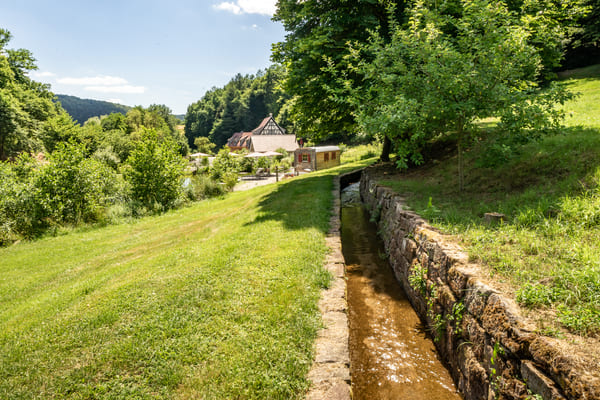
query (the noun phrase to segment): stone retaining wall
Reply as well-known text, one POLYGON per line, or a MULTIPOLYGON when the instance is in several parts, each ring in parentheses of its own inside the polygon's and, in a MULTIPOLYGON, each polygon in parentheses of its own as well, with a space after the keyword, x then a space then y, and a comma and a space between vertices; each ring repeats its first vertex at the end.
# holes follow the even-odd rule
POLYGON ((405 210, 402 197, 388 188, 376 185, 377 170, 371 167, 364 170, 361 179, 361 198, 378 224, 389 260, 397 278, 404 288, 413 306, 430 330, 441 358, 447 365, 456 383, 466 400, 505 399, 571 399, 585 400, 600 399, 600 384, 595 376, 582 370, 571 355, 563 354, 552 339, 535 334, 533 326, 527 324, 521 316, 517 306, 479 278, 479 267, 469 262, 467 255, 413 212, 405 210))

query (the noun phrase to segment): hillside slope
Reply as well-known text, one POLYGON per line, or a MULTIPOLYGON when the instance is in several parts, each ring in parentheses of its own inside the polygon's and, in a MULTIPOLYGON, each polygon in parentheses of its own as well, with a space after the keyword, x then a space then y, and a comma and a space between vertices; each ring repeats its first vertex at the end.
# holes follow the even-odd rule
POLYGON ((321 288, 329 283, 330 276, 323 268, 326 232, 329 228, 333 169, 243 192, 235 192, 222 199, 204 201, 187 208, 121 225, 86 229, 73 233, 0 249, 0 398, 202 398, 287 399, 302 398, 308 386, 306 374, 312 363, 313 342, 321 321, 317 305, 321 288))
POLYGON ((69 113, 74 120, 81 124, 85 123, 90 117, 97 117, 114 113, 119 113, 126 114, 131 107, 119 104, 103 101, 88 99, 84 99, 77 97, 68 95, 56 94, 57 99, 65 110, 69 113))
POLYGON ((541 333, 559 337, 573 336, 572 341, 584 341, 600 337, 600 65, 565 73, 564 85, 580 95, 564 106, 568 114, 562 131, 515 148, 506 161, 488 167, 482 162, 489 154, 495 133, 493 129, 479 133, 481 139, 471 148, 466 157, 467 184, 464 192, 458 192, 456 158, 452 156, 381 182, 406 196, 409 206, 426 217, 442 231, 452 234, 468 251, 471 258, 485 264, 491 279, 504 287, 536 322, 541 333), (486 225, 483 217, 485 212, 499 212, 505 215, 504 223, 494 226, 486 225))

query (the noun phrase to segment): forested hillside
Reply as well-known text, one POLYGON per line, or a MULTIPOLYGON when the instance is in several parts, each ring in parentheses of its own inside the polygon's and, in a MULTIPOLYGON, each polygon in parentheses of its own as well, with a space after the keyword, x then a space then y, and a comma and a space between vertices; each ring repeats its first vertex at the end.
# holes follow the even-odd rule
POLYGON ((131 107, 110 102, 90 99, 85 99, 74 96, 59 94, 56 95, 57 99, 63 107, 75 121, 82 125, 91 117, 99 117, 103 115, 108 115, 112 113, 117 113, 126 114, 131 107))
POLYGON ((198 101, 189 106, 185 118, 185 132, 189 145, 193 146, 196 137, 207 137, 220 148, 234 132, 249 131, 255 128, 263 118, 272 113, 279 124, 290 132, 294 132, 294 127, 291 121, 287 104, 290 98, 284 91, 281 85, 285 77, 285 69, 279 65, 274 65, 264 71, 260 71, 255 75, 237 75, 222 88, 212 88, 198 101))

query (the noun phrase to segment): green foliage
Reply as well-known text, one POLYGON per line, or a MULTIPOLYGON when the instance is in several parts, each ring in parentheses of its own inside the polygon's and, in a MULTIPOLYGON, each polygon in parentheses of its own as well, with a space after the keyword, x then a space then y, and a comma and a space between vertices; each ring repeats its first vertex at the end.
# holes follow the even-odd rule
POLYGON ((35 178, 35 185, 39 201, 45 215, 58 223, 72 223, 89 222, 98 220, 102 214, 103 209, 108 205, 108 201, 115 193, 116 173, 105 164, 93 158, 85 158, 85 150, 83 146, 72 143, 61 143, 49 159, 49 163, 43 164, 35 178))
POLYGON ((228 148, 224 146, 219 152, 213 161, 213 163, 210 172, 213 179, 218 180, 222 180, 224 176, 228 173, 236 173, 238 170, 238 163, 235 156, 232 156, 228 148))
POLYGON ((289 130, 293 129, 283 105, 290 97, 279 87, 285 75, 284 67, 278 65, 274 65, 263 71, 259 71, 256 75, 237 75, 222 88, 214 88, 210 90, 198 101, 189 106, 185 118, 185 135, 191 147, 194 143, 195 139, 199 137, 206 137, 220 149, 234 133, 254 129, 267 116, 272 113, 280 125, 289 130))
POLYGON ((374 157, 381 152, 381 145, 377 143, 366 145, 361 145, 349 147, 345 145, 338 145, 344 150, 341 152, 340 159, 341 163, 351 163, 359 160, 363 160, 368 159, 374 157))
POLYGON ((558 298, 557 288, 553 286, 536 283, 528 283, 517 291, 517 301, 522 305, 534 308, 534 307, 549 306, 553 304, 558 298))
POLYGON ((415 264, 412 269, 411 273, 409 274, 408 279, 410 286, 415 290, 419 292, 422 296, 426 296, 427 292, 427 268, 422 266, 421 264, 415 264))
POLYGON ((184 190, 186 195, 190 200, 195 201, 221 196, 226 193, 226 188, 221 184, 210 177, 205 175, 195 175, 190 178, 191 182, 184 190))
POLYGON ((35 236, 42 228, 44 223, 41 219, 42 215, 41 208, 36 201, 36 191, 34 183, 34 173, 38 167, 37 160, 23 153, 16 159, 14 164, 0 161, 0 246, 8 244, 17 240, 21 237, 29 238, 35 236))
POLYGON ((361 68, 372 83, 364 106, 360 109, 358 118, 364 130, 375 135, 384 135, 392 140, 397 156, 396 161, 399 167, 405 168, 410 164, 422 164, 423 150, 432 140, 449 133, 455 134, 458 143, 459 187, 463 188, 463 148, 476 120, 499 115, 507 135, 539 135, 545 127, 556 127, 564 113, 553 104, 563 102, 569 98, 562 87, 555 86, 539 91, 537 83, 542 63, 538 48, 528 43, 532 35, 519 18, 512 13, 501 3, 493 3, 486 0, 462 0, 459 4, 460 14, 450 14, 442 7, 429 6, 428 2, 418 1, 410 11, 408 27, 395 26, 389 44, 376 34, 366 49, 376 56, 372 62, 362 62, 361 68))
POLYGON ((0 163, 0 244, 4 245, 22 238, 34 238, 49 228, 65 224, 74 224, 103 220, 106 208, 118 201, 123 201, 121 179, 108 165, 96 159, 84 157, 85 149, 80 145, 73 143, 61 143, 47 161, 41 162, 23 152, 13 163, 0 163))
POLYGON ((466 309, 463 302, 461 301, 454 304, 452 308, 452 313, 448 316, 448 320, 454 322, 454 330, 457 335, 462 335, 462 329, 461 325, 464 315, 466 309))
MULTIPOLYGON (((347 57, 351 52, 348 44, 356 42, 361 43, 366 42, 371 31, 379 30, 383 36, 387 37, 388 29, 386 5, 390 3, 396 4, 397 18, 402 16, 404 1, 388 1, 384 2, 376 0, 360 1, 309 0, 300 2, 293 0, 280 0, 274 19, 282 22, 287 33, 285 41, 278 43, 274 46, 273 59, 287 66, 288 72, 284 88, 294 99, 290 104, 290 112, 302 135, 317 141, 329 138, 340 141, 352 140, 360 132, 355 120, 356 104, 346 99, 356 90, 362 92, 368 85, 362 72, 355 68, 347 57)), ((361 54, 361 59, 368 60, 369 54, 361 54)))
MULTIPOLYGON (((566 103, 562 108, 568 115, 563 133, 546 135, 537 141, 521 144, 509 160, 492 168, 472 169, 464 193, 458 193, 453 158, 442 158, 441 162, 405 172, 395 180, 383 181, 407 198, 407 206, 420 214, 427 213, 429 198, 439 199, 434 203, 439 212, 432 222, 441 231, 455 235, 468 251, 472 259, 485 265, 490 274, 513 285, 516 298, 520 305, 533 309, 546 309, 558 316, 549 328, 543 328, 542 332, 555 332, 562 328, 578 334, 593 336, 600 332, 600 286, 600 260, 598 254, 598 244, 600 240, 600 138, 600 121, 597 117, 597 98, 600 88, 599 69, 595 67, 573 72, 570 76, 579 78, 566 81, 568 87, 582 95, 566 103), (493 210, 507 215, 503 224, 491 226, 484 223, 482 215, 493 210)), ((484 146, 474 146, 466 159, 467 165, 472 165, 480 159, 484 146)), ((484 135, 494 135, 494 128, 488 128, 484 135)), ((549 324, 545 316, 540 324, 549 324)))
MULTIPOLYGON (((29 71, 37 69, 30 51, 23 49, 14 50, 5 48, 11 38, 10 32, 0 28, 0 161, 15 156, 21 151, 36 152, 44 150, 44 144, 41 136, 44 126, 48 120, 60 114, 60 106, 55 105, 52 101, 52 95, 49 91, 47 86, 31 80, 27 75, 29 71)), ((59 127, 61 121, 57 119, 53 122, 59 131, 68 130, 72 124, 66 121, 66 127, 59 127)))
POLYGON ((210 140, 206 137, 199 136, 201 137, 195 137, 194 144, 195 146, 198 151, 207 154, 213 154, 214 149, 216 146, 215 144, 210 142, 210 140))
POLYGON ((429 220, 433 220, 437 218, 440 213, 440 211, 432 202, 432 197, 429 197, 428 203, 426 208, 422 215, 425 218, 429 220))
POLYGON ((181 181, 185 164, 178 152, 177 144, 167 138, 159 139, 155 130, 143 130, 139 141, 135 142, 135 147, 127 161, 128 167, 125 171, 125 176, 131 187, 132 198, 151 210, 164 210, 174 207, 175 203, 179 196, 181 189, 181 181))

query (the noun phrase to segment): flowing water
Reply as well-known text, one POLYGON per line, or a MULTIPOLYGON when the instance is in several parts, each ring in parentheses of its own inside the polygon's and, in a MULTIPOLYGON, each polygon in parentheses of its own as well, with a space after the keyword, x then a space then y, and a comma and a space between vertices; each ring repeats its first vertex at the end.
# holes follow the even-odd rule
MULTIPOLYGON (((383 246, 378 239, 375 225, 369 221, 367 213, 361 205, 355 204, 343 193, 342 200, 342 247, 347 267, 347 291, 350 331, 350 351, 353 400, 380 400, 391 399, 414 400, 441 400, 460 399, 449 373, 439 360, 433 342, 426 332, 400 285, 396 280, 384 254, 383 246)), ((343 192, 357 193, 357 188, 351 187, 343 192)))

